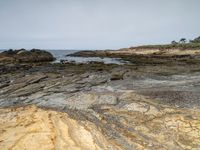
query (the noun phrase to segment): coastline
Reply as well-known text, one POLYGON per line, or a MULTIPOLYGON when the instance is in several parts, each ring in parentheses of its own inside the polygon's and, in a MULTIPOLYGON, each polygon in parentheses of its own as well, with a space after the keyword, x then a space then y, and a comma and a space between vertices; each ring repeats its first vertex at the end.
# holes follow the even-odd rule
MULTIPOLYGON (((59 63, 53 64, 49 62, 10 62, 1 66, 0 85, 0 108, 1 113, 0 118, 0 148, 4 149, 13 147, 19 149, 22 147, 28 148, 29 143, 34 139, 34 143, 35 147, 42 144, 47 145, 46 149, 51 148, 58 148, 63 149, 67 147, 74 149, 132 149, 133 147, 137 149, 175 149, 200 147, 199 143, 200 105, 199 97, 200 67, 195 59, 195 63, 187 63, 184 65, 178 63, 176 57, 172 57, 176 63, 164 63, 145 63, 147 59, 141 60, 141 63, 125 64, 121 65, 115 64, 107 64, 95 62, 82 64, 70 63, 63 64, 59 63), (10 137, 11 133, 20 135, 10 137), (98 144, 100 140, 102 144, 98 144), (191 142, 185 142, 186 140, 191 142)), ((120 49, 117 54, 109 53, 113 58, 117 55, 123 55, 120 49)), ((151 54, 145 54, 145 58, 148 57, 152 59, 151 54)))

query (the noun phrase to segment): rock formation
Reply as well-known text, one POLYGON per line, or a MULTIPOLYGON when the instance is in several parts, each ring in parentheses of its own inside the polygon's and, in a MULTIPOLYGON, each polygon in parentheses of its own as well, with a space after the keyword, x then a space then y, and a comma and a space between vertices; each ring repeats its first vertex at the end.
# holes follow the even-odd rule
POLYGON ((80 149, 91 150, 95 149, 110 150, 115 150, 150 149, 148 150, 161 149, 171 150, 178 149, 200 149, 200 110, 198 83, 200 82, 199 65, 174 67, 164 66, 123 66, 99 64, 92 64, 79 65, 73 64, 45 64, 19 70, 9 70, 0 75, 0 150, 14 149, 19 150, 23 149, 42 150, 57 149, 61 150, 66 149, 80 149), (187 74, 184 73, 187 69, 187 74))
POLYGON ((199 91, 200 87, 200 79, 199 52, 197 49, 189 50, 167 50, 157 49, 152 50, 131 48, 114 51, 91 51, 75 53, 78 55, 91 56, 114 57, 118 56, 124 59, 130 59, 135 64, 122 65, 98 63, 94 62, 77 64, 69 62, 57 63, 37 63, 35 62, 53 61, 53 56, 46 51, 36 50, 27 51, 23 49, 14 51, 10 50, 0 54, 0 150, 21 150, 25 149, 30 150, 45 150, 54 149, 63 150, 67 149, 72 150, 141 150, 145 149, 150 150, 165 150, 200 149, 200 95, 199 91), (182 65, 183 62, 188 65, 182 65))
POLYGON ((3 150, 13 149, 18 150, 26 149, 29 150, 37 150, 35 149, 46 150, 54 149, 61 150, 81 150, 79 149, 86 150, 100 150, 109 149, 113 147, 98 129, 98 128, 91 123, 86 121, 80 122, 70 118, 66 113, 62 113, 48 110, 43 110, 38 108, 34 106, 30 106, 26 107, 6 109, 0 109, 0 119, 1 117, 0 126, 0 149, 3 150))
POLYGON ((14 63, 31 62, 44 62, 53 61, 54 59, 53 55, 50 53, 46 51, 35 49, 31 49, 33 50, 28 51, 24 49, 16 50, 11 50, 13 49, 6 51, 5 51, 1 53, 0 54, 0 64, 3 63, 14 63))

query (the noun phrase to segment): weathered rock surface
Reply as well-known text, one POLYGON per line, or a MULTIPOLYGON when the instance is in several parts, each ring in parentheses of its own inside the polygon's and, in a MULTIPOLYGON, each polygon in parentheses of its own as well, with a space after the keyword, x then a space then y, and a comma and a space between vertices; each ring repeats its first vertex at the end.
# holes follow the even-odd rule
POLYGON ((54 59, 53 55, 52 54, 48 52, 43 50, 33 49, 29 51, 25 50, 26 49, 22 49, 20 50, 11 50, 5 51, 1 53, 0 54, 0 63, 14 63, 19 62, 17 63, 28 62, 44 62, 53 61, 54 59))
POLYGON ((110 143, 108 141, 96 126, 89 122, 79 122, 75 120, 70 118, 66 113, 62 113, 48 110, 43 110, 33 106, 18 108, 4 109, 0 109, 0 149, 3 150, 13 149, 18 150, 26 149, 31 150, 48 150, 52 149, 63 150, 81 150, 79 149, 86 150, 99 150, 112 149, 113 145, 110 143))
POLYGON ((156 56, 190 56, 188 55, 193 56, 191 55, 199 56, 200 54, 200 50, 199 48, 195 49, 191 49, 189 48, 185 49, 177 48, 168 48, 164 49, 160 48, 151 48, 135 47, 131 47, 129 48, 124 48, 117 50, 105 50, 87 51, 81 51, 71 54, 67 55, 70 56, 75 56, 80 57, 78 56, 87 57, 108 57, 125 56, 129 57, 127 56, 145 55, 149 57, 156 56))
POLYGON ((176 63, 183 64, 199 64, 200 62, 200 50, 199 48, 195 49, 191 49, 189 48, 185 49, 177 48, 170 48, 166 49, 158 48, 149 48, 135 47, 131 47, 129 48, 125 48, 117 50, 107 50, 101 51, 103 50, 89 51, 80 51, 73 54, 69 54, 69 56, 82 57, 105 57, 116 58, 120 58, 126 61, 128 61, 134 64, 178 64, 176 63))
POLYGON ((200 80, 199 65, 187 66, 139 66, 121 66, 93 64, 82 65, 68 64, 63 65, 57 64, 49 65, 35 66, 28 69, 16 70, 0 74, 0 149, 86 149, 106 149, 110 150, 121 149, 125 150, 140 149, 150 149, 148 150, 161 149, 171 150, 178 149, 200 149, 200 103, 199 98, 200 80), (114 80, 111 78, 119 73, 120 78, 114 80))
POLYGON ((47 110, 43 110, 33 106, 16 108, 0 109, 0 149, 4 150, 9 149, 62 149, 83 149, 87 150, 100 149, 156 149, 167 149, 171 150, 178 149, 200 149, 200 113, 191 110, 170 108, 169 107, 156 105, 148 101, 133 101, 134 97, 129 97, 129 103, 124 104, 120 104, 116 106, 102 106, 93 110, 95 112, 80 112, 76 110, 70 110, 72 114, 58 112, 47 110), (68 116, 72 115, 73 119, 68 116))

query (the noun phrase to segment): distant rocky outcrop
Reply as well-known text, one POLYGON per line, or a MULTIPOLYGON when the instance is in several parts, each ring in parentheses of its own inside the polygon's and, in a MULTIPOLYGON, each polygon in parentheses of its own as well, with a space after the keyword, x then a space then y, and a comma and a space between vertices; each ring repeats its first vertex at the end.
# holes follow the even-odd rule
POLYGON ((137 64, 157 64, 155 65, 162 64, 199 64, 200 60, 200 48, 198 49, 192 49, 172 48, 166 49, 168 48, 146 47, 129 47, 131 48, 127 48, 116 50, 106 50, 86 51, 80 51, 66 56, 83 57, 99 57, 106 58, 104 57, 113 58, 119 58, 125 61, 132 62, 130 63, 137 64))
POLYGON ((24 49, 14 50, 10 49, 10 50, 5 51, 1 53, 0 54, 0 63, 5 63, 9 62, 13 63, 17 62, 15 63, 27 62, 25 63, 32 62, 46 62, 53 61, 55 59, 51 53, 46 51, 37 49, 33 49, 29 51, 24 49))

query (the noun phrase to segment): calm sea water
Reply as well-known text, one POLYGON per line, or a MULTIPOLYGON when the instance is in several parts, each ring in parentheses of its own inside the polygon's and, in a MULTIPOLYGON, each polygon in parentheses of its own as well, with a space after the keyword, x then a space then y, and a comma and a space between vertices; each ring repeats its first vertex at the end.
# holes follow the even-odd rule
MULTIPOLYGON (((66 55, 74 53, 79 51, 81 50, 46 50, 48 51, 57 59, 52 63, 59 63, 61 59, 62 60, 73 61, 77 63, 87 63, 92 61, 99 62, 104 62, 106 64, 125 64, 129 63, 121 60, 122 59, 114 58, 108 58, 92 57, 78 57, 66 56, 66 55)), ((0 52, 2 52, 5 50, 0 50, 0 52)))
POLYGON ((56 63, 61 61, 59 60, 75 61, 77 63, 87 63, 92 61, 99 62, 104 62, 106 64, 124 64, 128 63, 117 58, 108 58, 92 57, 77 57, 67 56, 65 55, 71 54, 79 51, 73 50, 48 50, 49 52, 53 54, 53 55, 56 59, 56 63))

